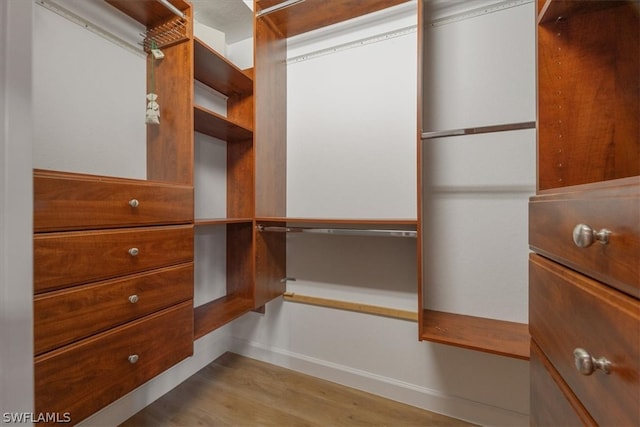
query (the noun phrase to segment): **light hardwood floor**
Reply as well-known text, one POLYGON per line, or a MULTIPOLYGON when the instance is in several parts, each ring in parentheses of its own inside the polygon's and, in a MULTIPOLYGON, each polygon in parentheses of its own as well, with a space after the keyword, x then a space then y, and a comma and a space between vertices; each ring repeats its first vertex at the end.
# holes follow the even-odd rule
POLYGON ((243 427, 266 426, 316 426, 320 427, 381 426, 405 427, 416 426, 466 426, 470 424, 393 401, 293 371, 231 353, 226 353, 164 396, 123 423, 120 427, 147 426, 239 426, 243 427))

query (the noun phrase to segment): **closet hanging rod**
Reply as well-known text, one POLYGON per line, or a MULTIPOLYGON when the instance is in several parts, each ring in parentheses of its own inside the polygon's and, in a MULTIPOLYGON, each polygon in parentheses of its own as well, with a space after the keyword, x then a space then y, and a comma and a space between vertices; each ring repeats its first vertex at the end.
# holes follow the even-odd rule
POLYGON ((346 235, 351 236, 368 236, 401 237, 407 237, 414 238, 418 236, 416 231, 399 230, 377 229, 364 229, 342 228, 323 228, 301 227, 266 226, 262 225, 258 225, 257 228, 259 232, 294 232, 318 234, 346 235))
POLYGON ((536 121, 531 121, 529 122, 521 122, 505 124, 484 126, 471 128, 429 132, 425 132, 421 134, 421 139, 423 140, 446 137, 477 134, 519 130, 526 129, 535 129, 536 125, 536 121))
POLYGON ((186 15, 167 0, 155 0, 160 3, 168 9, 173 13, 183 19, 185 19, 186 15))
POLYGON ((280 3, 270 7, 263 9, 256 13, 256 18, 259 18, 266 15, 277 11, 294 5, 298 3, 305 1, 303 0, 287 0, 280 3))

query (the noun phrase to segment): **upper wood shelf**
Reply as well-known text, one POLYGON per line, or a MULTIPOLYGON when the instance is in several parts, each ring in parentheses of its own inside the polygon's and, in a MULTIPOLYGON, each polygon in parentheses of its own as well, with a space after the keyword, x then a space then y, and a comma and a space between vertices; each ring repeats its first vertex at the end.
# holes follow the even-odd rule
POLYGON ((254 309, 252 299, 246 297, 238 294, 230 294, 200 306, 194 308, 194 341, 250 311, 254 309))
POLYGON ((421 339, 465 348, 518 359, 529 360, 530 354, 530 337, 527 324, 471 316, 430 310, 423 310, 421 339))
POLYGON ((193 221, 195 226, 220 225, 232 224, 237 223, 242 223, 253 224, 253 218, 197 218, 193 221))
POLYGON ((234 122, 225 117, 198 105, 194 105, 194 130, 201 133, 229 142, 247 140, 253 138, 253 131, 234 122))
MULTIPOLYGON (((344 0, 337 2, 332 2, 324 0, 305 0, 294 5, 273 12, 260 18, 267 20, 286 38, 314 30, 374 12, 403 3, 409 0, 344 0)), ((256 11, 264 10, 283 2, 283 0, 256 0, 256 11)))
POLYGON ((377 228, 391 230, 398 230, 415 231, 417 226, 417 221, 410 219, 361 219, 355 218, 351 219, 339 218, 316 218, 272 217, 258 217, 255 222, 284 223, 291 227, 330 227, 337 228, 366 229, 377 228))
MULTIPOLYGON (((148 27, 151 27, 168 19, 176 16, 171 11, 156 0, 104 0, 109 4, 118 9, 132 18, 148 27)), ((183 12, 191 7, 189 3, 183 0, 170 0, 170 3, 183 12)))
POLYGON ((241 70, 203 42, 197 38, 194 38, 194 78, 199 81, 217 91, 228 96, 235 94, 251 94, 253 91, 253 80, 241 70))
POLYGON ((552 22, 572 16, 608 8, 620 6, 626 3, 630 3, 629 1, 607 0, 581 1, 571 0, 547 0, 542 7, 539 13, 538 22, 540 24, 552 22))

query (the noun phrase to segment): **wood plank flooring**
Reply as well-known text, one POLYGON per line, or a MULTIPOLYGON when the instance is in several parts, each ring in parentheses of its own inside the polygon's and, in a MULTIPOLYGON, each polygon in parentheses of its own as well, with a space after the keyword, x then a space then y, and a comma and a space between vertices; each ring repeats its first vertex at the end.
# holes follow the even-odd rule
POLYGON ((306 426, 310 427, 391 426, 395 427, 426 426, 467 426, 471 424, 423 410, 293 371, 231 353, 226 353, 164 396, 123 423, 121 427, 165 426, 169 427, 204 426, 306 426))

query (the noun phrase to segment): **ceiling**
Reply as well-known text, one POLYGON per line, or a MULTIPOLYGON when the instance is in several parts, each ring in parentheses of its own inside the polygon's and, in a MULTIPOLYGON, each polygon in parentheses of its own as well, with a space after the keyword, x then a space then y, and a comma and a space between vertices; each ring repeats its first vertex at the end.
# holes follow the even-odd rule
POLYGON ((195 20, 203 24, 216 29, 226 34, 226 43, 230 44, 247 38, 252 37, 253 13, 249 5, 253 5, 253 0, 191 0, 193 7, 195 20))

